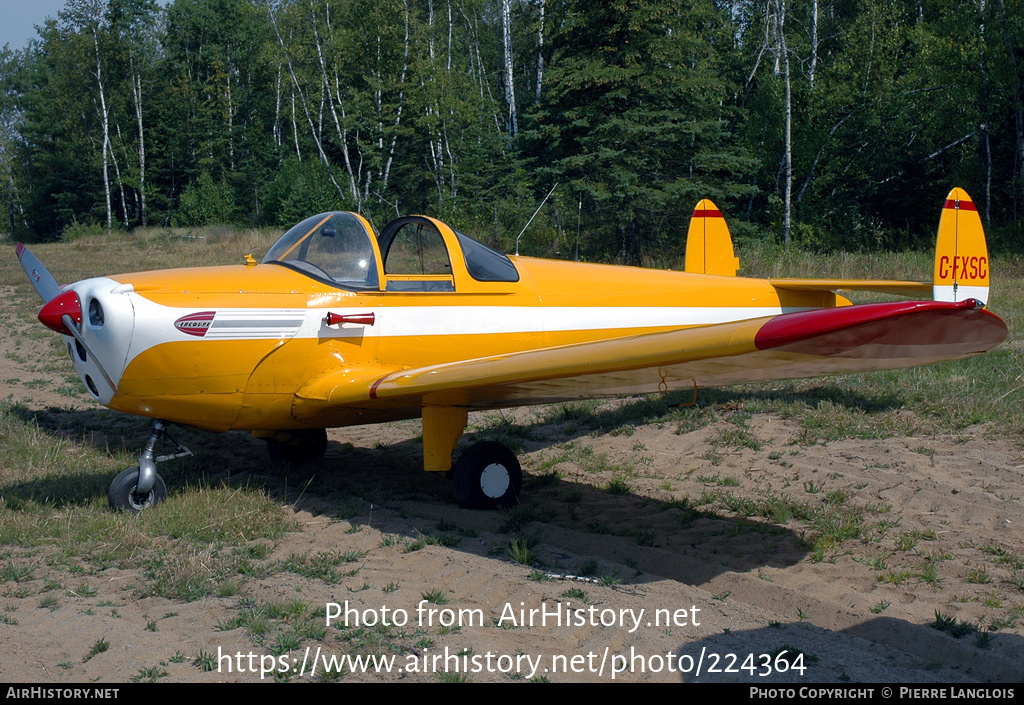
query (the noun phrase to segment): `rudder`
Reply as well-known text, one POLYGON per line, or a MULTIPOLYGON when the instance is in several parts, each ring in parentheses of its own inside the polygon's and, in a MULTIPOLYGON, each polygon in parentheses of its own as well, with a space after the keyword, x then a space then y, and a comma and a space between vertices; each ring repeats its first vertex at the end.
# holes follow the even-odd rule
POLYGON ((989 297, 990 279, 987 246, 983 228, 977 208, 967 193, 962 188, 954 188, 945 200, 939 224, 936 245, 933 286, 933 299, 937 301, 948 301, 955 302, 973 298, 986 304, 989 297))
POLYGON ((735 276, 739 267, 739 260, 735 255, 731 238, 725 219, 713 202, 708 199, 702 199, 696 206, 691 219, 687 236, 685 264, 685 272, 735 276))

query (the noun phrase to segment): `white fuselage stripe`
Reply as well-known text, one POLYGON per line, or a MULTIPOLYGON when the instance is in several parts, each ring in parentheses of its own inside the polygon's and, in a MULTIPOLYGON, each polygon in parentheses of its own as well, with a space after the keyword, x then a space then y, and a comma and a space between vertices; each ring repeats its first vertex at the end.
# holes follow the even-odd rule
POLYGON ((327 337, 366 337, 497 335, 583 331, 683 327, 705 325, 777 315, 807 309, 772 306, 757 307, 583 307, 507 306, 374 306, 297 309, 219 308, 204 336, 193 336, 175 328, 175 321, 192 314, 214 310, 209 308, 181 308, 162 305, 131 292, 137 323, 126 362, 157 345, 178 341, 202 342, 208 340, 282 340, 294 338, 325 338, 324 316, 328 310, 341 315, 375 313, 374 326, 348 323, 330 328, 327 337))
POLYGON ((769 316, 805 309, 772 307, 550 307, 452 306, 395 307, 383 306, 378 312, 379 336, 469 335, 478 334, 494 335, 523 333, 690 326, 705 325, 769 316))

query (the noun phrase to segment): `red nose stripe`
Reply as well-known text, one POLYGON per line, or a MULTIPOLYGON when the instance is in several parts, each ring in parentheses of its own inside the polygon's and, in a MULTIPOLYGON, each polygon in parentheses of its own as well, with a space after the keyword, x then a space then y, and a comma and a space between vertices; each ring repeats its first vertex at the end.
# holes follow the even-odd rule
POLYGON ((70 331, 66 330, 62 322, 63 315, 69 315, 77 324, 82 322, 82 314, 79 300, 74 291, 70 290, 55 297, 46 303, 39 313, 38 318, 42 324, 59 333, 66 335, 71 335, 70 331))

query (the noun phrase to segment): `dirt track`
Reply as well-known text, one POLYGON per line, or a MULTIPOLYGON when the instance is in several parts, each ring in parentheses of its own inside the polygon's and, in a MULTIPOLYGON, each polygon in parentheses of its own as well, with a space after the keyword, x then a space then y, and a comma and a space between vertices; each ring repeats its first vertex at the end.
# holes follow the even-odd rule
MULTIPOLYGON (((447 481, 421 473, 417 422, 331 431, 327 458, 311 475, 268 480, 261 444, 240 433, 219 437, 186 431, 208 472, 234 486, 256 477, 275 488, 274 497, 298 528, 266 547, 263 565, 326 553, 358 555, 354 575, 332 582, 283 570, 245 578, 235 595, 182 602, 141 595, 143 571, 106 568, 84 578, 56 567, 35 569, 32 579, 0 584, 0 680, 64 683, 153 677, 162 681, 254 681, 260 673, 238 673, 238 659, 220 661, 220 671, 202 671, 202 656, 246 654, 245 667, 266 665, 272 647, 248 626, 231 626, 251 606, 291 605, 323 624, 328 603, 350 604, 365 619, 406 616, 407 625, 356 633, 330 626, 283 652, 298 662, 317 653, 394 655, 397 663, 386 673, 347 672, 339 678, 358 681, 437 680, 439 671, 469 670, 470 681, 546 678, 551 681, 605 681, 629 659, 620 681, 737 680, 755 682, 1018 682, 1024 679, 1024 603, 1018 554, 1024 546, 1021 449, 977 426, 955 436, 906 436, 807 443, 799 419, 742 411, 742 393, 735 403, 715 404, 710 422, 688 432, 664 422, 595 431, 587 422, 543 421, 536 412, 472 417, 467 438, 501 431, 517 437, 527 481, 524 507, 514 512, 471 512, 454 507, 447 481), (822 513, 841 504, 861 524, 858 536, 815 550, 815 528, 793 513, 769 517, 751 508, 784 498, 822 513), (528 542, 536 567, 513 562, 508 547, 513 536, 528 542), (520 610, 545 609, 563 618, 545 623, 519 624, 520 610), (969 627, 960 639, 933 627, 938 613, 969 627), (781 650, 801 654, 805 673, 782 669, 781 650), (45 604, 47 581, 61 583, 60 599, 45 604), (430 592, 443 593, 445 602, 416 611, 430 592), (740 443, 721 442, 738 427, 746 434, 740 443), (461 629, 442 627, 445 618, 461 620, 461 629), (101 641, 109 648, 89 656, 101 641)), ((16 353, 10 337, 0 343, 0 396, 38 410, 59 405, 69 420, 98 413, 89 401, 56 391, 70 370, 16 353)), ((117 427, 93 442, 134 448, 144 440, 136 423, 123 436, 117 427)), ((15 546, 3 548, 9 564, 46 558, 45 548, 27 559, 15 546)), ((186 479, 169 482, 171 493, 186 491, 186 479)), ((5 312, 7 326, 29 325, 5 312)), ((287 617, 270 623, 281 634, 287 617)))

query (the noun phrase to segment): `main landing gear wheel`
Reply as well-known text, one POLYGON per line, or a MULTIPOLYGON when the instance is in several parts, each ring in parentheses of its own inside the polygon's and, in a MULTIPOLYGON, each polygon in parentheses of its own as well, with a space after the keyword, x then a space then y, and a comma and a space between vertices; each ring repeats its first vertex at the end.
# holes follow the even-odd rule
POLYGON ((452 470, 453 488, 456 500, 461 507, 473 509, 496 509, 511 506, 517 501, 522 487, 522 473, 520 464, 513 452, 502 444, 495 442, 482 442, 471 447, 459 458, 452 470))
POLYGON ((303 429, 281 431, 266 439, 267 449, 270 460, 275 465, 299 466, 305 464, 314 463, 322 459, 326 451, 327 441, 326 429, 303 429))
POLYGON ((140 467, 132 467, 118 474, 112 482, 108 490, 108 500, 110 507, 116 511, 125 511, 131 513, 138 513, 164 501, 167 496, 166 486, 162 478, 156 474, 152 489, 143 496, 136 492, 140 473, 140 467))

